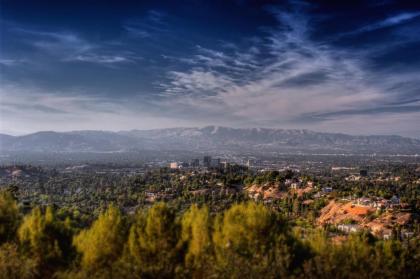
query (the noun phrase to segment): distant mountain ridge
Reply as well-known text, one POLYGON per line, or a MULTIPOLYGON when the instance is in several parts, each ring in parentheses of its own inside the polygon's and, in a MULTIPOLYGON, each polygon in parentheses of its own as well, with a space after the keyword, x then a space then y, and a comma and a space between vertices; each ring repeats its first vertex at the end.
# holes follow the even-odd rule
POLYGON ((128 152, 134 150, 178 150, 211 152, 211 151, 240 153, 241 152, 262 153, 273 152, 312 152, 353 153, 420 154, 420 140, 398 136, 357 136, 333 133, 323 133, 306 130, 295 130, 260 128, 234 128, 214 126, 209 126, 201 128, 176 128, 145 130, 137 130, 113 132, 105 131, 39 132, 21 136, 13 136, 0 134, 0 152, 20 151, 51 152, 128 152))

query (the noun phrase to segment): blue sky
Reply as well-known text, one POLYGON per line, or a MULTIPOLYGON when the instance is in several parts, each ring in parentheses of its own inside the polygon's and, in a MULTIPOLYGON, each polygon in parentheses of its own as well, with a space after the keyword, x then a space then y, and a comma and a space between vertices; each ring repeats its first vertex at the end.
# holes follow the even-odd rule
POLYGON ((239 127, 265 127, 306 129, 354 134, 395 134, 420 138, 420 36, 420 5, 410 1, 352 1, 352 5, 337 1, 236 1, 42 1, 1 0, 0 37, 0 133, 21 134, 42 130, 66 131, 87 129, 116 130, 215 125, 239 127))

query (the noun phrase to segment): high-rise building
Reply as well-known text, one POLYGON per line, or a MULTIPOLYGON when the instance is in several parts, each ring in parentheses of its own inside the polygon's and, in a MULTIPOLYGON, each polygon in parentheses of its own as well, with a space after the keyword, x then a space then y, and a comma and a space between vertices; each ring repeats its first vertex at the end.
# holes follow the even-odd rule
POLYGON ((360 172, 359 171, 361 177, 367 177, 368 175, 368 170, 366 169, 361 169, 360 172))
POLYGON ((223 161, 222 163, 221 161, 221 166, 224 168, 228 168, 230 166, 229 162, 225 161, 223 161))
POLYGON ((212 160, 211 156, 204 156, 203 161, 203 166, 205 167, 209 167, 211 166, 211 162, 212 160))
POLYGON ((220 159, 218 158, 214 159, 211 159, 211 161, 210 166, 216 168, 220 167, 220 159))
POLYGON ((169 169, 178 169, 178 163, 176 162, 171 162, 169 167, 171 168, 169 169))
POLYGON ((199 159, 193 159, 191 162, 190 166, 193 167, 199 167, 199 159))

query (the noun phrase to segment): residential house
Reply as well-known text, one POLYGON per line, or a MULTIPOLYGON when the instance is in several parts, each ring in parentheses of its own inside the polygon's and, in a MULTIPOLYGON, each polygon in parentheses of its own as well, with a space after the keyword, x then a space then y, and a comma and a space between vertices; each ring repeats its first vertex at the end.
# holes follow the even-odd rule
POLYGON ((360 226, 356 224, 341 224, 337 226, 337 229, 343 232, 348 233, 354 233, 359 231, 360 230, 360 226))

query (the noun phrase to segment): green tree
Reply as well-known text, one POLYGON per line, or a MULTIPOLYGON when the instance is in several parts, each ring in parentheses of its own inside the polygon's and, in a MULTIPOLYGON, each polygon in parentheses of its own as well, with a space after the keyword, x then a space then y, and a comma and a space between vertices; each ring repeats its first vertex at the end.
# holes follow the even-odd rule
POLYGON ((365 233, 350 235, 346 241, 338 244, 331 241, 324 232, 318 232, 309 237, 309 242, 314 253, 314 257, 307 261, 304 265, 304 269, 303 278, 395 278, 399 277, 406 278, 414 278, 419 271, 418 265, 415 258, 419 255, 418 248, 411 250, 410 247, 404 248, 399 241, 375 241, 372 237, 365 233))
POLYGON ((185 261, 185 267, 190 276, 196 278, 203 278, 211 272, 212 249, 211 236, 210 232, 211 226, 209 211, 207 207, 200 208, 194 204, 186 211, 182 217, 181 223, 182 227, 181 232, 181 244, 186 248, 185 261))
POLYGON ((21 225, 18 230, 18 237, 24 254, 31 257, 37 263, 37 268, 41 271, 41 275, 47 276, 53 274, 60 266, 65 265, 71 251, 70 245, 71 241, 71 234, 63 224, 63 223, 56 219, 53 209, 48 206, 44 214, 43 214, 40 208, 36 208, 31 211, 31 213, 25 216, 21 225))
POLYGON ((131 226, 125 258, 128 261, 130 266, 128 270, 130 277, 134 276, 150 278, 173 278, 176 268, 182 262, 182 258, 178 254, 178 247, 177 247, 179 232, 179 226, 175 219, 175 214, 173 210, 168 207, 165 203, 157 203, 146 212, 138 212, 136 223, 131 226))
POLYGON ((6 191, 0 191, 0 244, 8 241, 14 238, 20 221, 18 208, 15 200, 10 192, 6 191))
POLYGON ((4 243, 0 248, 0 277, 4 279, 24 279, 35 278, 37 275, 36 264, 34 260, 30 259, 19 253, 17 245, 12 243, 4 243))
POLYGON ((125 228, 123 218, 118 208, 111 205, 105 212, 99 215, 98 219, 94 222, 90 228, 83 230, 73 238, 73 243, 77 250, 82 256, 81 260, 82 272, 89 274, 101 273, 105 277, 112 277, 112 270, 114 262, 118 259, 122 252, 122 250, 125 240, 125 228))
POLYGON ((219 215, 216 219, 215 230, 213 237, 214 242, 217 267, 220 276, 224 277, 237 278, 241 277, 252 278, 284 276, 288 274, 292 261, 292 255, 294 254, 290 249, 293 242, 287 232, 287 228, 285 223, 279 216, 260 204, 251 202, 235 205, 225 212, 223 216, 219 215))

